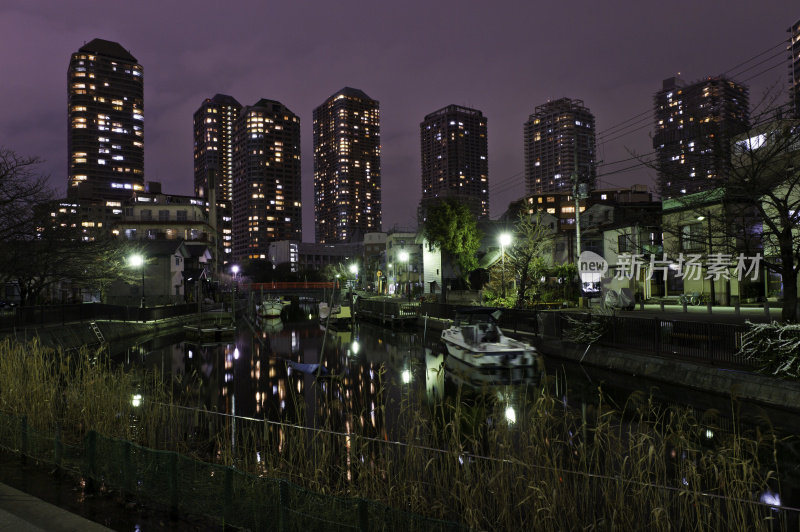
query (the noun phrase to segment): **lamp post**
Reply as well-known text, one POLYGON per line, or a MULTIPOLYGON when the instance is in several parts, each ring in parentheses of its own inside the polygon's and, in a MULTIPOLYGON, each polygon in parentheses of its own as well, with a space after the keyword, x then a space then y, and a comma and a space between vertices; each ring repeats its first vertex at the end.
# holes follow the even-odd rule
POLYGON ((406 263, 407 267, 406 266, 407 281, 406 279, 408 296, 410 299, 410 283, 409 260, 409 253, 404 250, 399 253, 398 257, 400 261, 406 263))
POLYGON ((140 254, 134 254, 129 257, 129 263, 132 267, 136 267, 140 268, 141 272, 141 294, 140 309, 145 307, 144 279, 144 268, 145 262, 144 257, 140 254))
MULTIPOLYGON (((712 243, 712 237, 711 218, 710 213, 708 210, 705 215, 700 215, 696 217, 698 221, 707 220, 707 226, 708 240, 707 238, 708 249, 707 264, 713 252, 712 243)), ((715 302, 715 286, 714 279, 710 277, 710 301, 709 306, 713 306, 715 302)), ((710 313, 710 307, 709 310, 710 313)))
POLYGON ((348 267, 350 273, 354 276, 354 280, 350 284, 349 299, 351 306, 353 303, 353 290, 357 288, 358 274, 358 266, 355 262, 348 267))
POLYGON ((504 269, 505 247, 511 244, 512 238, 509 233, 501 233, 499 236, 499 242, 501 246, 502 267, 501 272, 502 293, 502 297, 505 298, 506 296, 505 271, 504 269))
POLYGON ((232 265, 231 270, 232 274, 231 293, 231 302, 232 322, 235 323, 235 295, 236 277, 240 269, 238 265, 232 265))
POLYGON ((355 262, 349 266, 349 269, 350 273, 354 275, 354 284, 357 285, 358 283, 358 266, 355 262))

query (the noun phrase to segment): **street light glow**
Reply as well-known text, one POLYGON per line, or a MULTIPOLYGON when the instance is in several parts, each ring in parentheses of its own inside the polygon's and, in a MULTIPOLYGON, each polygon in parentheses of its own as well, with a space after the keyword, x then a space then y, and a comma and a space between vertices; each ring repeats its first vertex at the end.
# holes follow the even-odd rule
POLYGON ((404 251, 400 251, 398 257, 401 262, 406 262, 409 260, 409 256, 408 252, 404 251))
POLYGON ((233 265, 231 268, 232 273, 235 275, 240 271, 240 269, 238 265, 233 265))
POLYGON ((356 275, 358 272, 358 265, 356 264, 351 264, 349 267, 349 269, 350 273, 356 275))
POLYGON ((129 264, 134 267, 140 267, 143 265, 144 261, 143 256, 139 254, 134 254, 129 257, 129 264))
POLYGON ((510 233, 504 232, 499 235, 499 242, 501 246, 501 254, 502 266, 501 275, 502 297, 505 298, 506 296, 505 273, 505 247, 509 245, 512 241, 512 237, 510 233))

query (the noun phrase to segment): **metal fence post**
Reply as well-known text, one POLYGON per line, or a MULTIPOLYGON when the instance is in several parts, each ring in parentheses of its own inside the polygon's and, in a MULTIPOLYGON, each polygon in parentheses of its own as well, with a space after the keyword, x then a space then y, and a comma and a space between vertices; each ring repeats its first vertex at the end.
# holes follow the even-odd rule
POLYGON ((87 434, 86 443, 86 473, 89 479, 87 483, 87 490, 90 492, 94 491, 94 480, 96 472, 96 441, 97 433, 93 430, 87 434))
POLYGON ((367 501, 363 499, 358 499, 358 507, 359 529, 360 532, 369 532, 369 517, 367 501))
POLYGON ((653 318, 654 328, 654 352, 658 357, 661 353, 661 323, 659 317, 653 318))
POLYGON ((56 424, 56 428, 54 446, 54 458, 56 466, 59 468, 59 473, 62 463, 63 451, 63 447, 61 439, 61 429, 60 424, 56 424))
POLYGON ((21 454, 23 462, 28 453, 28 419, 26 415, 21 417, 21 454))
POLYGON ((225 470, 224 484, 223 515, 223 524, 226 525, 231 521, 233 498, 233 468, 229 466, 225 470))
POLYGON ((706 323, 706 336, 707 334, 706 342, 706 346, 707 358, 710 362, 714 363, 713 356, 713 348, 712 337, 713 323, 706 323))
POLYGON ((128 495, 132 495, 133 491, 132 489, 131 460, 131 442, 126 440, 123 444, 123 482, 124 492, 128 495))
POLYGON ((288 503, 288 483, 284 480, 279 480, 279 513, 278 532, 285 532, 287 529, 287 509, 286 507, 288 503))
POLYGON ((178 467, 177 463, 178 455, 175 451, 170 454, 170 478, 169 482, 170 486, 170 513, 176 517, 178 514, 179 490, 178 477, 178 467))

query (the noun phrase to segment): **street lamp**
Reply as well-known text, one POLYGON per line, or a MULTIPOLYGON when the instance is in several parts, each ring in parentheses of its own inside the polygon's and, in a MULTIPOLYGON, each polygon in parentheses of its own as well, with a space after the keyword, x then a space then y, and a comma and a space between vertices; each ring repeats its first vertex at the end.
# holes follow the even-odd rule
POLYGON ((409 253, 403 250, 404 251, 400 251, 398 257, 401 262, 405 262, 407 265, 406 271, 407 275, 407 290, 410 298, 410 281, 409 264, 408 266, 409 260, 409 253))
POLYGON ((240 270, 239 266, 235 264, 231 266, 232 277, 231 290, 231 302, 232 320, 235 324, 235 298, 236 276, 240 270))
MULTIPOLYGON (((699 221, 707 220, 708 246, 707 268, 708 270, 708 261, 709 261, 713 251, 712 248, 712 240, 711 219, 710 212, 707 212, 706 215, 699 215, 695 217, 699 221)), ((709 279, 710 283, 710 306, 713 306, 715 301, 715 288, 714 281, 713 277, 709 279)), ((710 307, 709 310, 710 313, 710 307)))
POLYGON ((144 257, 140 254, 134 254, 129 257, 129 263, 132 267, 136 267, 140 268, 141 272, 141 298, 140 307, 143 308, 145 307, 144 280, 144 268, 145 262, 144 257))
POLYGON ((358 278, 358 266, 355 262, 349 266, 349 270, 352 275, 354 275, 355 279, 355 283, 357 286, 358 278))
POLYGON ((502 266, 501 272, 502 292, 502 297, 505 298, 506 297, 506 293, 505 274, 504 269, 505 247, 511 244, 512 238, 511 234, 507 233, 501 233, 499 236, 499 242, 501 246, 502 266))

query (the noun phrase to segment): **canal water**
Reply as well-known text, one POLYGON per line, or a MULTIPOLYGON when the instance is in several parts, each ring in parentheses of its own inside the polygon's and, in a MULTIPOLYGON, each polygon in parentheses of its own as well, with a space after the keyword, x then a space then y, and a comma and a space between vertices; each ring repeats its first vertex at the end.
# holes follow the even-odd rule
MULTIPOLYGON (((797 411, 761 408, 720 396, 574 364, 559 359, 543 357, 537 367, 485 373, 464 366, 446 356, 438 332, 425 329, 395 330, 367 323, 357 323, 348 331, 325 330, 312 312, 299 321, 264 320, 253 324, 241 323, 235 337, 223 342, 198 342, 179 335, 159 338, 133 347, 116 357, 131 367, 157 368, 184 392, 181 400, 188 407, 236 416, 326 427, 347 432, 353 415, 361 417, 359 426, 368 428, 368 436, 392 440, 403 440, 394 422, 407 405, 435 405, 449 399, 495 406, 481 411, 505 412, 503 422, 510 423, 545 386, 565 407, 583 411, 597 407, 602 389, 602 402, 622 410, 651 401, 662 406, 680 406, 692 409, 700 423, 709 420, 708 438, 714 438, 714 431, 739 430, 775 430, 784 438, 800 433, 800 416, 797 411)), ((800 463, 795 438, 787 438, 779 450, 785 494, 784 503, 798 507, 800 490, 794 485, 800 476, 800 463)), ((490 424, 499 420, 487 419, 490 424)))

